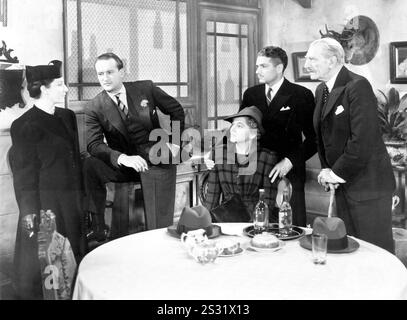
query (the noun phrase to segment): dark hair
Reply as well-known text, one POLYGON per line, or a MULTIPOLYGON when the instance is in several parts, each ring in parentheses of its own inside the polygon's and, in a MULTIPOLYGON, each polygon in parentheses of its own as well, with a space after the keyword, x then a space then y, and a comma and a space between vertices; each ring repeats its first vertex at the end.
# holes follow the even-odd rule
POLYGON ((273 59, 278 59, 281 64, 282 62, 283 66, 283 70, 284 72, 286 68, 288 63, 288 58, 286 52, 282 48, 274 46, 267 46, 262 49, 258 52, 258 56, 262 56, 267 57, 273 59))
POLYGON ((56 79, 42 79, 44 80, 40 80, 32 82, 28 82, 27 85, 27 89, 29 93, 30 97, 34 98, 38 98, 41 96, 41 92, 40 87, 43 85, 48 88, 50 87, 50 84, 56 79))
POLYGON ((106 60, 113 59, 117 62, 116 63, 118 70, 121 70, 124 66, 123 62, 116 54, 109 52, 108 53, 104 53, 98 56, 96 62, 100 60, 106 60))

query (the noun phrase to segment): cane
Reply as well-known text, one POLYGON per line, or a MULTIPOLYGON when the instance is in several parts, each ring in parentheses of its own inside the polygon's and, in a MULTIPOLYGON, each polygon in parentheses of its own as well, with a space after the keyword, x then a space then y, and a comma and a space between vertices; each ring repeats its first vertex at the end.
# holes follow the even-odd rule
POLYGON ((330 197, 328 211, 328 218, 330 218, 332 217, 333 209, 333 205, 335 193, 335 188, 333 184, 329 184, 330 193, 330 197))

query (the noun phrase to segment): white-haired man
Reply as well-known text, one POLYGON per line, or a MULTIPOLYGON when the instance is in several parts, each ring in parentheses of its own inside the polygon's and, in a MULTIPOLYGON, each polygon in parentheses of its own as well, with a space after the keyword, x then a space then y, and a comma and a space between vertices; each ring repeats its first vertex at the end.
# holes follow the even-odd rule
POLYGON ((376 99, 370 83, 363 77, 348 70, 344 65, 344 51, 341 45, 336 40, 329 38, 324 38, 315 41, 311 44, 306 56, 305 66, 310 73, 312 79, 317 79, 323 81, 316 89, 316 105, 314 115, 314 126, 317 136, 318 152, 322 168, 317 181, 328 189, 330 184, 337 188, 336 194, 337 214, 344 221, 349 234, 377 245, 393 253, 394 247, 392 232, 392 217, 391 213, 392 195, 395 188, 395 181, 389 157, 383 142, 377 116, 376 99))

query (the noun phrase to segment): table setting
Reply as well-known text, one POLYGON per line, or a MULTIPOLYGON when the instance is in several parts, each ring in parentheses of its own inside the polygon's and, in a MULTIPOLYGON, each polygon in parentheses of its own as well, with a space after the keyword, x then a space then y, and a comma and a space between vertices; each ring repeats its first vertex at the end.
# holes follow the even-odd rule
POLYGON ((215 223, 204 206, 184 207, 177 223, 165 228, 141 232, 117 239, 101 246, 89 253, 80 264, 72 299, 177 300, 300 300, 304 299, 319 300, 348 300, 407 299, 407 270, 398 258, 385 250, 365 241, 347 235, 343 220, 332 216, 332 208, 327 217, 315 217, 312 227, 302 228, 295 226, 280 228, 280 224, 256 224, 257 220, 247 223, 215 223))

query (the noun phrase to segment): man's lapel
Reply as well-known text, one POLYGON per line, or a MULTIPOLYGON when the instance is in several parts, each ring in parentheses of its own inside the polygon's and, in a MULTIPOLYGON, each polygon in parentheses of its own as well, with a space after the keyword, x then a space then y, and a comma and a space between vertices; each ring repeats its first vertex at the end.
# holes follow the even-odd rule
POLYGON ((329 96, 326 107, 324 108, 323 113, 321 120, 322 120, 322 122, 332 109, 336 103, 341 94, 345 88, 349 80, 349 76, 348 71, 345 67, 342 67, 341 71, 340 71, 336 80, 333 88, 329 95, 329 96))
POLYGON ((278 91, 273 98, 268 108, 269 108, 268 114, 270 118, 280 111, 281 108, 286 106, 286 102, 287 102, 291 95, 291 94, 288 89, 287 91, 288 83, 288 82, 285 78, 281 86, 278 91))
POLYGON ((117 106, 106 92, 106 91, 103 92, 102 103, 104 113, 113 126, 118 130, 128 139, 128 133, 124 123, 117 106))
POLYGON ((313 117, 313 121, 315 132, 318 132, 321 116, 322 102, 322 84, 321 84, 317 86, 316 93, 315 92, 316 104, 315 109, 313 117))

